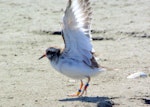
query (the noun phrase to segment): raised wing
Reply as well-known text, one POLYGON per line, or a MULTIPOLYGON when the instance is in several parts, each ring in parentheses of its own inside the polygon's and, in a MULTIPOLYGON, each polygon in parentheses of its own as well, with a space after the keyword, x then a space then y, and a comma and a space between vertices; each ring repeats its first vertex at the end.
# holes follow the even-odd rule
POLYGON ((90 28, 91 24, 91 14, 92 14, 89 0, 69 0, 68 5, 65 11, 65 14, 63 18, 63 29, 62 33, 65 43, 64 55, 68 55, 66 56, 74 59, 83 61, 90 66, 92 65, 92 63, 91 61, 93 57, 92 53, 94 52, 92 47, 91 40, 90 28))

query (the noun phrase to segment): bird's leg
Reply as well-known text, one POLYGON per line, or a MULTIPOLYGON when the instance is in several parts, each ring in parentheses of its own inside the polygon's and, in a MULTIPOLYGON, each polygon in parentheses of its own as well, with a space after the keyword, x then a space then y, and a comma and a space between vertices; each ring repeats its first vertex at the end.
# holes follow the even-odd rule
POLYGON ((79 96, 80 92, 81 93, 83 85, 83 81, 81 80, 80 88, 77 93, 76 95, 79 96))
POLYGON ((77 93, 72 95, 67 95, 71 97, 79 96, 82 91, 83 84, 84 86, 82 79, 81 82, 80 87, 77 93))
POLYGON ((89 86, 90 78, 89 76, 88 79, 88 80, 85 86, 84 87, 84 88, 81 94, 79 95, 81 96, 85 93, 83 92, 87 92, 87 87, 89 86))

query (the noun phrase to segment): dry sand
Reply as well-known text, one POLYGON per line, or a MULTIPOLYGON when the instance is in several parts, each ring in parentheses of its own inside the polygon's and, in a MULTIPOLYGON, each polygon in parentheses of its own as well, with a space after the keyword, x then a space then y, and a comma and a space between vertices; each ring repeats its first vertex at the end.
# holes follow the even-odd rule
POLYGON ((100 100, 110 99, 115 103, 114 107, 148 107, 149 105, 144 103, 143 98, 150 100, 150 10, 150 1, 148 0, 93 0, 92 5, 94 11, 93 16, 92 29, 98 31, 92 35, 95 36, 99 36, 105 38, 113 38, 113 40, 93 41, 93 44, 100 58, 99 63, 110 68, 117 68, 117 71, 110 71, 104 72, 92 79, 88 92, 87 97, 79 98, 71 98, 66 95, 77 91, 79 85, 79 81, 71 82, 69 78, 56 72, 49 64, 49 62, 46 58, 39 61, 38 57, 42 55, 47 47, 52 46, 63 46, 63 42, 61 36, 47 34, 50 31, 59 31, 61 28, 61 21, 67 0, 0 0, 0 72, 0 107, 95 107, 100 100), (128 75, 140 71, 148 74, 148 78, 128 79, 126 78, 128 75))

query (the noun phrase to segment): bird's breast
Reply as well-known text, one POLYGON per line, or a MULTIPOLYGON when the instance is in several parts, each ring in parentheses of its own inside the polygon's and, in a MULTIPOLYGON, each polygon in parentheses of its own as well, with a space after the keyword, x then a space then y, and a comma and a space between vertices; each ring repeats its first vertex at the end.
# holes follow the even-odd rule
POLYGON ((97 68, 92 68, 85 64, 84 62, 68 58, 62 58, 64 57, 60 58, 57 64, 56 63, 52 63, 51 61, 52 66, 59 72, 69 77, 76 79, 82 79, 84 78, 93 76, 98 74, 100 70, 97 68))

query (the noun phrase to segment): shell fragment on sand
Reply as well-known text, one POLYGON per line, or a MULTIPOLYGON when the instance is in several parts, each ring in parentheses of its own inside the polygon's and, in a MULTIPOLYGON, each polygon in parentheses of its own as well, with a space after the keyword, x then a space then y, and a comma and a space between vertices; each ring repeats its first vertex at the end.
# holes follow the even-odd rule
POLYGON ((147 77, 147 74, 143 72, 138 72, 134 73, 128 76, 127 78, 130 79, 138 78, 143 77, 147 77))
POLYGON ((77 80, 69 79, 70 84, 71 83, 75 83, 76 81, 77 80))

